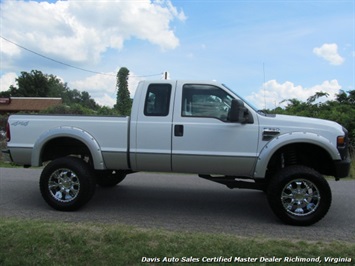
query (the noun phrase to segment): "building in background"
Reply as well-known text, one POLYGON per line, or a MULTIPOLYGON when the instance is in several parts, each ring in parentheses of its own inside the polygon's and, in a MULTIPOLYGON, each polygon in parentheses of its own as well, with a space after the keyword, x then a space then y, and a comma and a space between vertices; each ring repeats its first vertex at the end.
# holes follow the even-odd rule
POLYGON ((35 97, 10 97, 8 98, 0 98, 0 114, 2 115, 15 113, 20 112, 32 112, 36 113, 40 111, 44 110, 50 107, 62 104, 62 99, 60 98, 35 97))

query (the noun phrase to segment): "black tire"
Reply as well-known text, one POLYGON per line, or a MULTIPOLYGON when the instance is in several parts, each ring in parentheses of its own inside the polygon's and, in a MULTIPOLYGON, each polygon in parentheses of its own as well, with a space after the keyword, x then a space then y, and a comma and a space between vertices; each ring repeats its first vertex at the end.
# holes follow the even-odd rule
POLYGON ((94 173, 91 167, 81 159, 73 157, 63 157, 55 160, 49 163, 43 170, 40 179, 40 189, 42 196, 47 203, 56 210, 65 211, 73 211, 78 209, 87 203, 91 199, 94 194, 96 185, 95 180, 94 173))
POLYGON ((96 182, 99 186, 104 187, 113 187, 115 186, 124 180, 126 176, 126 173, 118 171, 102 171, 104 172, 99 171, 96 175, 96 182))
POLYGON ((280 170, 271 180, 268 189, 268 200, 271 208, 277 217, 287 224, 301 226, 306 226, 314 224, 323 218, 330 208, 332 199, 331 190, 328 183, 320 173, 308 167, 295 165, 297 166, 290 166, 280 170))

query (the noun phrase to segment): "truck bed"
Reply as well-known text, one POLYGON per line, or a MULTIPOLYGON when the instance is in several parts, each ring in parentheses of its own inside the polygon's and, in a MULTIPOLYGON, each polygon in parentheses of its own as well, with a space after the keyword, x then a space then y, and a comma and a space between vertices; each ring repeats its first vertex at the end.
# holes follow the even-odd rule
POLYGON ((9 120, 9 124, 11 128, 11 139, 8 143, 8 148, 11 148, 11 155, 15 162, 24 165, 31 165, 35 166, 31 160, 33 149, 42 136, 50 135, 49 132, 62 129, 66 127, 72 128, 76 128, 80 131, 86 131, 99 145, 104 159, 104 163, 107 169, 117 169, 118 166, 122 166, 123 169, 127 168, 128 130, 128 125, 129 117, 90 116, 73 116, 69 115, 64 116, 50 115, 12 115, 9 120))

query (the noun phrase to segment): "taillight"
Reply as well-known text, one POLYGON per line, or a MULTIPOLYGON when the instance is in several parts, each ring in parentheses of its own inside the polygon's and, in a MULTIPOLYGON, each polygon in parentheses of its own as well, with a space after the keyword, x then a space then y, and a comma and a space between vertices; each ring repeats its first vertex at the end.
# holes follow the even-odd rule
POLYGON ((7 122, 6 129, 6 141, 9 142, 10 142, 11 138, 10 128, 10 124, 8 123, 7 122))

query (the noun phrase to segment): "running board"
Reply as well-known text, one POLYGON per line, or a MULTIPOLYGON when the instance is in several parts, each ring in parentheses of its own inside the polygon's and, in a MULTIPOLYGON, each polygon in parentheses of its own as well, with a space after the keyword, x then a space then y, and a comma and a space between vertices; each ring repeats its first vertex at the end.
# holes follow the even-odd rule
POLYGON ((197 175, 201 178, 218 183, 225 185, 229 188, 232 189, 236 188, 247 189, 265 190, 265 183, 262 182, 258 183, 254 180, 249 178, 244 177, 224 176, 219 176, 203 175, 197 175), (242 179, 247 179, 245 180, 240 180, 242 179))

